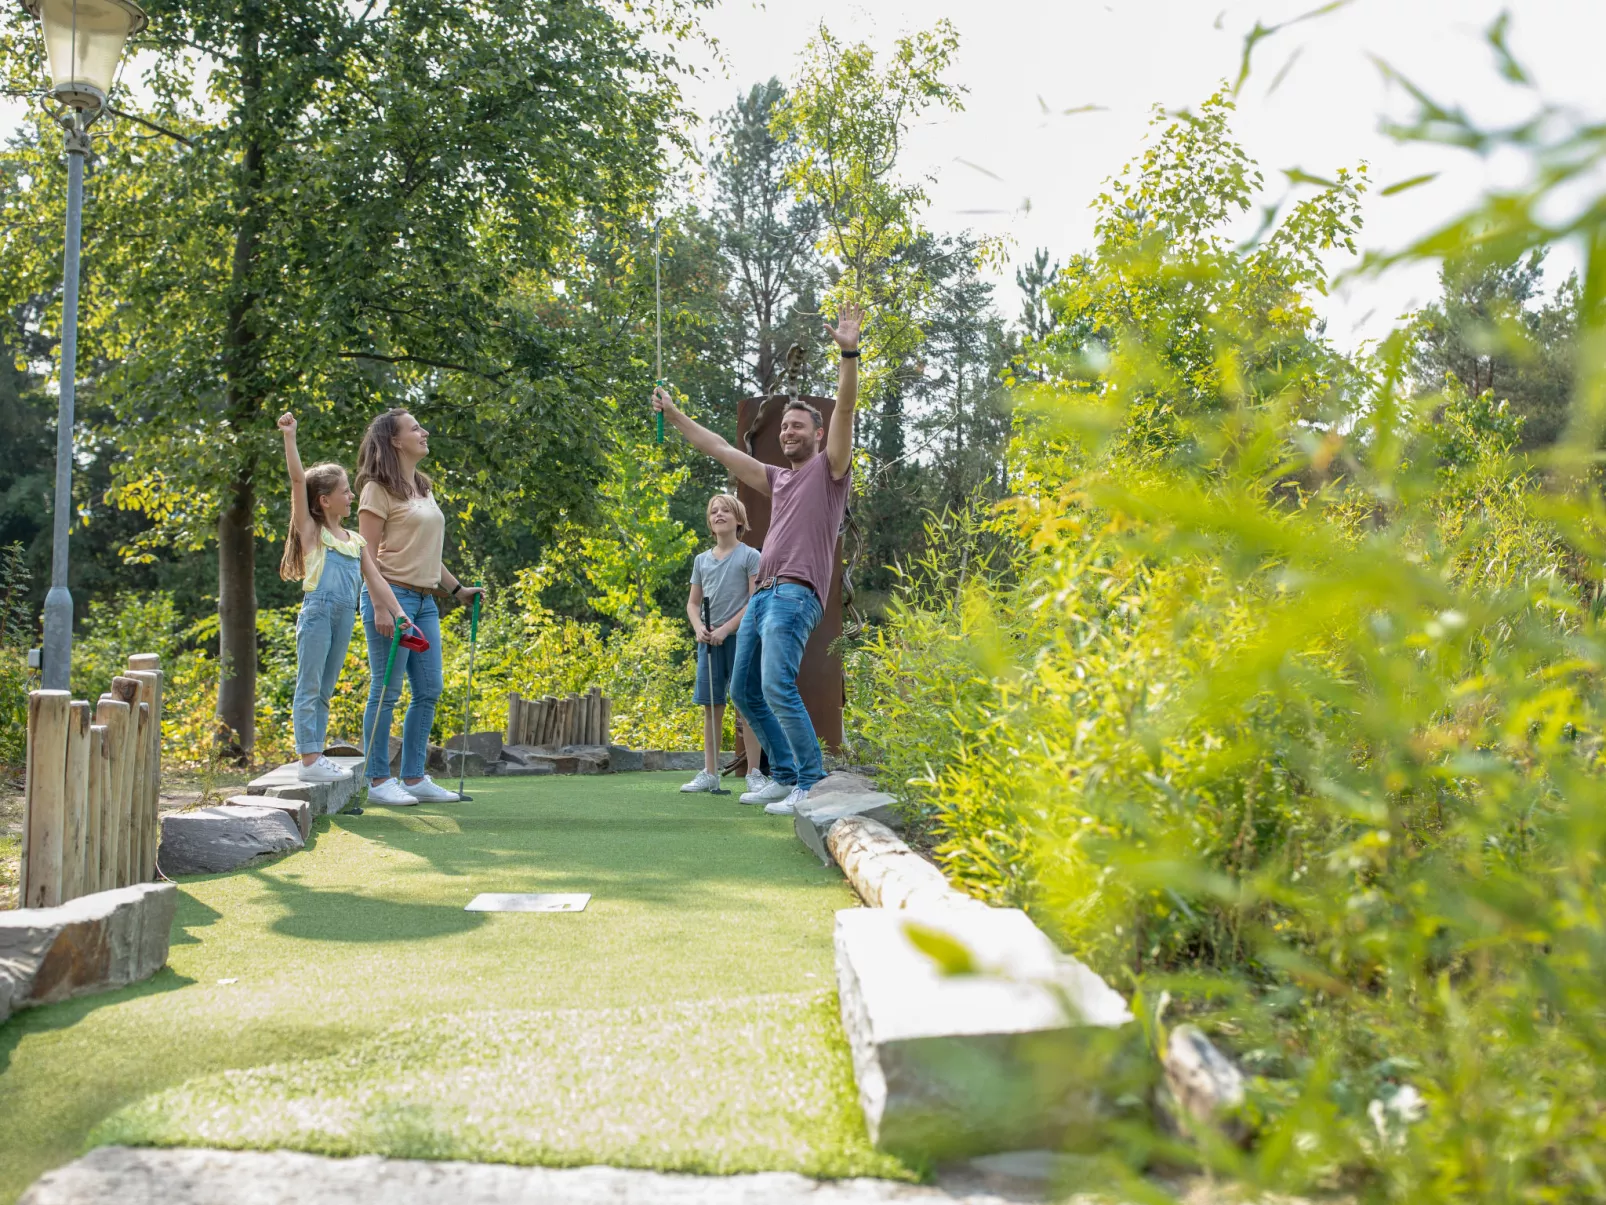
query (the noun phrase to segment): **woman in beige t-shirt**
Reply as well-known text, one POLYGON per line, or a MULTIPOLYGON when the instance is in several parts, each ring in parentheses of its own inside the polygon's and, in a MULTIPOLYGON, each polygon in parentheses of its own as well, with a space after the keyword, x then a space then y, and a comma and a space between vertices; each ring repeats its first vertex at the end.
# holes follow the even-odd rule
POLYGON ((427 652, 398 647, 387 688, 380 694, 395 621, 385 612, 376 613, 366 586, 360 599, 367 640, 371 679, 363 732, 372 734, 365 767, 371 783, 368 796, 370 803, 398 805, 456 801, 459 796, 434 784, 425 771, 428 741, 443 684, 440 624, 435 592, 444 589, 467 604, 481 589, 463 586, 443 565, 444 517, 434 499, 430 479, 417 468, 428 453, 428 432, 407 410, 391 409, 370 422, 359 449, 359 530, 406 615, 430 643, 427 652), (412 691, 403 724, 400 780, 389 774, 389 734, 404 675, 412 691))

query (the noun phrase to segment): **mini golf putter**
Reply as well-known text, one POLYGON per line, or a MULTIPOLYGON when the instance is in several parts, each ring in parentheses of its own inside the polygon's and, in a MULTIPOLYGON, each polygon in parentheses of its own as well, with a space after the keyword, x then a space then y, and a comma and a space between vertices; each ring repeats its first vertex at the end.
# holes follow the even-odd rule
POLYGON ((463 910, 482 912, 579 912, 584 911, 591 897, 590 893, 480 893, 463 910))

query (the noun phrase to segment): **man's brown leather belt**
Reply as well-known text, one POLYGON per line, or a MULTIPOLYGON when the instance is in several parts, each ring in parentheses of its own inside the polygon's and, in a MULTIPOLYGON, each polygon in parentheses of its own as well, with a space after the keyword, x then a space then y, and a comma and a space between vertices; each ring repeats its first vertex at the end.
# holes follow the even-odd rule
POLYGON ((770 589, 780 584, 795 584, 812 589, 809 583, 799 578, 785 575, 777 575, 758 583, 755 587, 755 593, 770 589))

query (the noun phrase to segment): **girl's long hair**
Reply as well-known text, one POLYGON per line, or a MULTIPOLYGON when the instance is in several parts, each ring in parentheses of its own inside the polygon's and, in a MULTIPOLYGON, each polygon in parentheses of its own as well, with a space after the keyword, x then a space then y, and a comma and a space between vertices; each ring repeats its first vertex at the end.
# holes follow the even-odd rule
POLYGON ((365 431, 359 447, 357 489, 359 496, 368 481, 376 482, 394 497, 403 500, 430 495, 432 487, 431 478, 415 469, 411 482, 404 479, 401 461, 392 442, 399 430, 400 419, 411 414, 404 408, 391 408, 373 419, 365 431))
MULTIPOLYGON (((330 494, 346 480, 346 470, 340 464, 324 463, 313 466, 305 472, 305 488, 309 513, 320 528, 326 525, 322 510, 321 498, 330 494)), ((281 578, 285 580, 301 580, 305 575, 305 555, 301 539, 292 522, 288 532, 280 567, 281 578)))

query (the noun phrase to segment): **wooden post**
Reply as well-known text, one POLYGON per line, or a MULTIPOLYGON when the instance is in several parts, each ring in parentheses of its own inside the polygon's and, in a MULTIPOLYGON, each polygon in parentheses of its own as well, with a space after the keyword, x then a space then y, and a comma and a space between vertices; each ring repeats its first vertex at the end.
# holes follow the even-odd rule
POLYGON ((574 736, 577 702, 576 696, 572 694, 563 699, 562 716, 562 729, 559 742, 560 746, 568 746, 574 744, 574 736))
POLYGON ((66 748, 61 890, 60 902, 64 903, 95 890, 86 881, 84 871, 88 805, 89 746, 90 710, 88 702, 74 701, 70 703, 66 748))
POLYGON ((522 717, 521 699, 516 692, 509 692, 508 697, 506 731, 506 741, 509 745, 522 743, 520 725, 522 717))
POLYGON ((101 723, 91 723, 89 736, 87 798, 83 870, 84 894, 102 891, 102 843, 104 832, 104 807, 109 764, 107 744, 107 727, 101 723))
POLYGON ((106 763, 102 788, 99 848, 99 890, 108 890, 118 886, 119 852, 122 839, 120 800, 122 796, 123 773, 128 747, 131 713, 127 702, 105 694, 97 704, 96 721, 106 731, 104 740, 106 763))
POLYGON ((600 687, 593 686, 590 692, 590 726, 589 743, 595 745, 605 744, 603 736, 603 712, 602 695, 600 687))
POLYGON ((71 700, 69 691, 39 690, 30 692, 27 742, 21 902, 23 907, 49 907, 61 903, 68 733, 71 700))
POLYGON ((521 743, 525 745, 532 745, 538 743, 539 735, 538 728, 543 717, 542 706, 539 700, 530 699, 522 701, 522 716, 521 743))
POLYGON ((611 746, 611 699, 603 696, 602 703, 602 744, 611 746))
POLYGON ((557 702, 553 696, 547 695, 542 698, 541 705, 540 729, 536 743, 543 746, 551 744, 555 733, 557 702))
MULTIPOLYGON (((127 675, 140 683, 139 702, 148 709, 149 715, 142 738, 143 748, 135 794, 135 821, 133 849, 132 883, 142 883, 152 880, 155 858, 160 766, 160 730, 162 674, 158 671, 131 668, 127 675)), ((152 655, 141 655, 142 660, 152 655)))
POLYGON ((143 700, 137 700, 136 734, 132 746, 133 767, 128 801, 129 807, 125 815, 125 835, 122 870, 124 885, 131 885, 141 883, 140 858, 143 840, 142 825, 143 783, 146 779, 151 718, 151 706, 143 700))
POLYGON ((134 811, 139 769, 142 730, 140 726, 140 683, 132 677, 118 676, 111 683, 111 696, 129 706, 129 712, 119 764, 115 761, 117 793, 115 801, 117 842, 115 852, 116 887, 128 886, 133 881, 129 876, 133 861, 134 811))

